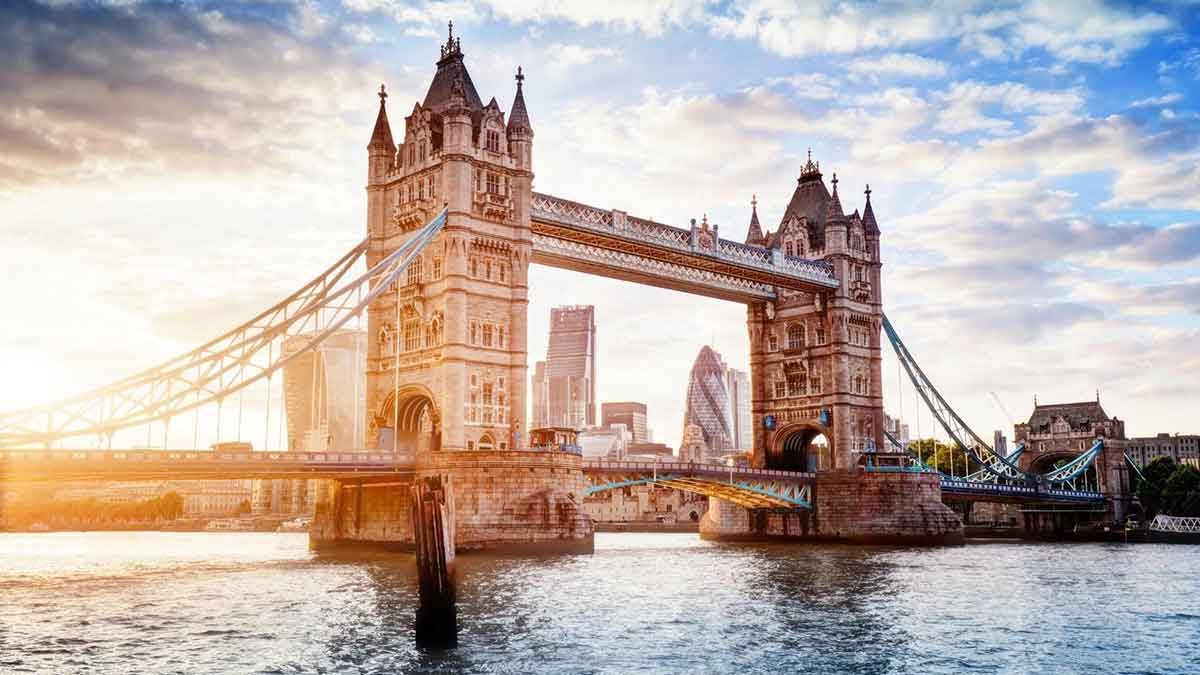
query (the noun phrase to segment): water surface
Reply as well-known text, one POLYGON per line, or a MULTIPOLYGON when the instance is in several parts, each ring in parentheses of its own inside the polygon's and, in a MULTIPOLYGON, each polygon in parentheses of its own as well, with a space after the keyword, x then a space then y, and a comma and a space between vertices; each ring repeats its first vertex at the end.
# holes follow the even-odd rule
POLYGON ((1200 673, 1200 550, 1182 545, 991 544, 939 549, 795 545, 717 545, 688 534, 597 534, 594 556, 528 557, 460 556, 460 649, 427 653, 412 644, 415 572, 412 556, 397 554, 313 555, 305 535, 242 533, 56 533, 0 535, 0 673, 784 673, 1200 673))

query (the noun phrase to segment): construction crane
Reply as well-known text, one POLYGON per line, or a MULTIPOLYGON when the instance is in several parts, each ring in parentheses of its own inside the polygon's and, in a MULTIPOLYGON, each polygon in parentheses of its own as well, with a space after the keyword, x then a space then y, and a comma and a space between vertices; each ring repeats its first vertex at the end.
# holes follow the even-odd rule
POLYGON ((994 391, 990 391, 990 395, 996 405, 1004 414, 1007 418, 1011 426, 1015 426, 1015 420, 994 391))

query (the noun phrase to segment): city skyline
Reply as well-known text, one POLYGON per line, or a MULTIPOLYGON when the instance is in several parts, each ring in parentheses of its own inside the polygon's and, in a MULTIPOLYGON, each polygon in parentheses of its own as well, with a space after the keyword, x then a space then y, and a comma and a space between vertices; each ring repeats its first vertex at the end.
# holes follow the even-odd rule
MULTIPOLYGON (((430 73, 428 59, 452 17, 471 46, 469 63, 482 91, 509 91, 515 66, 525 64, 528 104, 538 127, 537 186, 681 225, 706 214, 726 238, 742 239, 755 193, 764 227, 775 228, 808 148, 841 176, 848 210, 861 207, 863 183, 871 180, 884 238, 884 293, 899 330, 973 425, 985 429, 1009 427, 986 393, 994 389, 1010 410, 1028 409, 1033 399, 1079 401, 1099 386, 1136 435, 1193 431, 1185 402, 1196 398, 1197 283, 1188 268, 1200 252, 1195 159, 1196 19, 1178 4, 1014 7, 984 22, 956 22, 913 6, 859 13, 818 8, 810 15, 738 5, 722 8, 613 7, 594 15, 568 6, 541 16, 479 3, 399 11, 387 2, 346 4, 163 6, 6 6, 11 50, 49 24, 74 27, 104 60, 143 76, 104 91, 74 53, 62 53, 62 69, 18 57, 3 93, 12 109, 41 112, 64 136, 30 123, 8 128, 12 155, 2 174, 0 214, 14 229, 3 261, 17 287, 47 291, 15 297, 0 334, 0 358, 22 385, 0 390, 3 409, 60 399, 181 351, 281 296, 362 234, 361 151, 381 80, 402 112, 420 97, 430 73), (162 64, 206 62, 193 37, 221 45, 228 55, 212 62, 208 78, 162 64), (830 23, 844 27, 846 42, 778 41, 779 34, 814 35, 830 23), (123 32, 144 45, 150 61, 111 50, 109 36, 123 32), (922 17, 941 29, 891 34, 882 27, 922 17), (59 331, 41 301, 75 317, 73 331, 59 331), (948 340, 963 334, 989 359, 964 356, 948 340), (66 261, 76 274, 47 279, 42 270, 66 261), (695 171, 698 159, 722 154, 739 158, 695 171), (279 58, 248 58, 261 44, 270 44, 279 58), (272 244, 282 223, 288 227, 286 251, 272 244), (86 245, 62 251, 67 234, 86 245), (656 118, 679 130, 663 135, 656 118)), ((614 340, 603 340, 597 360, 617 376, 600 379, 597 400, 645 399, 664 441, 677 445, 671 417, 696 344, 680 348, 677 335, 712 335, 731 366, 746 370, 744 307, 534 266, 531 276, 531 326, 558 304, 589 301, 614 340), (648 320, 671 324, 676 335, 638 335, 648 320), (641 377, 645 362, 653 363, 662 386, 641 377)), ((898 415, 895 362, 885 353, 883 386, 888 410, 898 415)), ((529 354, 545 353, 537 331, 530 330, 529 354)))

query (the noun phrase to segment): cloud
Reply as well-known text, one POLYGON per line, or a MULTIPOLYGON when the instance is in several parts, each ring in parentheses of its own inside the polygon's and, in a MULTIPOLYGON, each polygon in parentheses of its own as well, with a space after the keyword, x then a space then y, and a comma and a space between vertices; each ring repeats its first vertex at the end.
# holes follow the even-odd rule
POLYGON ((278 23, 259 17, 196 10, 184 5, 148 4, 130 8, 86 3, 49 6, 18 1, 0 8, 0 111, 0 143, 6 150, 0 162, 0 187, 24 185, 61 178, 114 180, 122 176, 173 171, 202 172, 289 172, 299 165, 328 163, 330 147, 321 141, 342 122, 341 114, 372 106, 367 95, 374 79, 341 45, 315 36, 324 33, 325 21, 312 5, 302 5, 278 23))
POLYGON ((1159 107, 1169 105, 1181 101, 1183 98, 1182 94, 1175 92, 1162 95, 1139 99, 1130 104, 1130 108, 1149 107, 1159 107))
POLYGON ((790 87, 797 98, 815 100, 831 100, 836 98, 841 94, 840 89, 841 85, 839 81, 823 73, 805 73, 787 76, 769 78, 766 83, 771 86, 784 85, 790 87))
POLYGON ((897 75, 902 77, 917 78, 924 78, 941 77, 947 74, 949 66, 946 62, 913 54, 901 53, 893 53, 871 58, 860 58, 852 60, 846 66, 850 72, 863 76, 897 75))
POLYGON ((845 53, 921 46, 956 39, 962 47, 994 60, 1014 59, 1031 49, 1041 49, 1062 61, 1116 65, 1130 52, 1147 44, 1152 36, 1173 28, 1172 20, 1155 12, 1122 7, 1095 0, 1070 3, 1046 2, 983 2, 978 0, 952 3, 900 2, 793 3, 776 0, 733 0, 726 12, 714 15, 709 24, 717 36, 756 40, 766 50, 789 57, 821 53, 845 53))
POLYGON ((990 84, 968 80, 955 82, 946 90, 935 94, 935 98, 942 103, 936 126, 938 130, 950 133, 962 133, 972 131, 984 131, 992 133, 1003 133, 1011 131, 1015 125, 1009 117, 990 116, 983 111, 990 106, 1007 113, 1032 113, 1044 115, 1074 111, 1083 104, 1084 98, 1079 92, 1068 90, 1059 91, 1035 90, 1022 83, 1008 82, 990 84))

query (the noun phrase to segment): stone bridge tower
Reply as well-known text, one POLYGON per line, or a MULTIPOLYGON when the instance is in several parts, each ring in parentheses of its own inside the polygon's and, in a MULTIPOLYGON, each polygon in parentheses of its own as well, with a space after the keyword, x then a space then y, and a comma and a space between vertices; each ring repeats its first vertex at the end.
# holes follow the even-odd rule
POLYGON ((837 175, 833 174, 831 194, 810 155, 776 231, 763 234, 758 220, 757 203, 753 203, 747 243, 767 247, 773 255, 825 260, 841 283, 837 289, 817 294, 781 291, 777 303, 752 303, 748 309, 752 382, 752 409, 755 438, 755 465, 792 470, 849 470, 860 452, 884 448, 880 334, 882 323, 879 232, 867 187, 864 213, 844 214, 839 195, 837 175))
POLYGON ((379 113, 368 148, 368 230, 371 264, 392 252, 446 206, 447 224, 409 269, 397 292, 386 294, 369 309, 367 380, 368 437, 384 449, 509 450, 525 446, 527 274, 531 251, 530 214, 533 133, 522 93, 523 76, 518 68, 515 98, 507 118, 494 97, 484 106, 466 68, 460 42, 450 34, 423 102, 416 103, 405 120, 403 137, 395 144, 386 112, 386 94, 381 86, 379 113))

